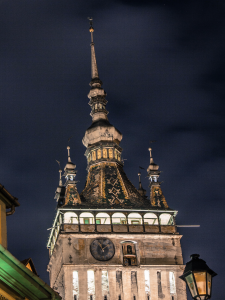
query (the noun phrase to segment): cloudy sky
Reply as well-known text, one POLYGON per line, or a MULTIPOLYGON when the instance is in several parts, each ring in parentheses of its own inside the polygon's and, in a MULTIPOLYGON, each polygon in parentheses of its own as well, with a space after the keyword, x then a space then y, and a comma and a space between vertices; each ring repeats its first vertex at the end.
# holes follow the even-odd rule
MULTIPOLYGON (((85 131, 91 124, 90 109, 87 96, 91 77, 90 56, 90 36, 87 17, 94 17, 94 39, 100 78, 107 93, 109 119, 123 134, 122 146, 125 162, 124 169, 131 181, 138 187, 138 167, 147 168, 149 163, 149 140, 156 140, 153 146, 153 156, 163 172, 160 177, 164 194, 170 207, 178 210, 177 223, 181 225, 200 224, 201 228, 183 228, 178 231, 183 235, 182 242, 184 262, 188 262, 190 254, 198 253, 218 275, 214 280, 213 299, 222 300, 224 276, 224 264, 225 192, 224 175, 225 163, 224 134, 225 90, 224 85, 225 73, 225 6, 224 1, 159 1, 130 1, 34 0, 18 1, 0 0, 0 181, 19 201, 21 205, 13 216, 8 217, 8 236, 9 250, 20 260, 31 257, 41 278, 48 282, 46 268, 48 261, 47 240, 56 210, 54 195, 58 182, 58 167, 56 159, 64 166, 67 160, 67 140, 71 136, 71 157, 77 168, 78 191, 82 192, 86 177, 86 161, 82 141, 85 131)), ((143 185, 148 190, 147 172, 142 170, 143 185)))

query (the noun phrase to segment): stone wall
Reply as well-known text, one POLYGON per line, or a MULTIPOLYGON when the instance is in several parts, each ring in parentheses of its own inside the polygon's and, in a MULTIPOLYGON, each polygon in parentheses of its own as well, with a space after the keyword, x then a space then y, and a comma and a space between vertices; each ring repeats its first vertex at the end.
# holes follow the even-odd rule
POLYGON ((186 300, 186 295, 185 284, 178 277, 183 273, 183 262, 180 241, 181 236, 177 234, 150 234, 114 233, 108 234, 104 233, 100 234, 74 234, 65 233, 59 235, 55 248, 51 257, 48 269, 50 272, 50 285, 66 300, 74 300, 73 289, 73 271, 78 271, 79 283, 79 300, 89 300, 87 282, 87 270, 93 270, 95 275, 95 294, 93 300, 104 299, 101 289, 102 283, 102 279, 101 275, 104 270, 108 272, 108 278, 109 292, 107 300, 118 300, 120 295, 122 300, 134 300, 134 295, 136 300, 148 300, 145 285, 145 270, 149 271, 150 289, 149 300, 156 300, 160 299, 171 300, 173 296, 173 300, 186 300), (115 247, 115 256, 110 260, 105 262, 96 260, 91 254, 90 249, 90 245, 93 240, 100 237, 110 239, 113 243, 115 247), (122 242, 131 241, 135 242, 137 261, 137 266, 123 266, 122 242), (171 295, 170 293, 169 272, 174 272, 176 283, 176 295, 171 295))

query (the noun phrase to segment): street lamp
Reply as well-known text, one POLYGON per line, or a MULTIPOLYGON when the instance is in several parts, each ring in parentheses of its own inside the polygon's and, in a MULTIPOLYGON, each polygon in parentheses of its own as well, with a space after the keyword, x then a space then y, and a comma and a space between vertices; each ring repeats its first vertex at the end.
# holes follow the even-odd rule
POLYGON ((200 259, 199 258, 200 254, 193 254, 189 257, 191 257, 191 261, 187 262, 183 275, 179 277, 186 282, 191 294, 192 298, 196 300, 206 300, 211 298, 212 286, 212 277, 216 276, 217 274, 209 268, 204 260, 200 259))

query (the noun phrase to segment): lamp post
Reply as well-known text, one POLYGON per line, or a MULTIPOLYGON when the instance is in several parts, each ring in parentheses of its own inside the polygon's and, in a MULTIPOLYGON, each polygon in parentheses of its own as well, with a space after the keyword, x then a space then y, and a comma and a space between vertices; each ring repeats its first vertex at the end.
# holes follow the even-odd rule
POLYGON ((212 277, 216 276, 217 275, 214 271, 209 268, 204 260, 200 259, 199 258, 200 254, 193 254, 190 256, 192 260, 187 263, 183 274, 180 278, 185 281, 190 291, 191 295, 194 300, 206 300, 211 298, 212 288, 212 277))

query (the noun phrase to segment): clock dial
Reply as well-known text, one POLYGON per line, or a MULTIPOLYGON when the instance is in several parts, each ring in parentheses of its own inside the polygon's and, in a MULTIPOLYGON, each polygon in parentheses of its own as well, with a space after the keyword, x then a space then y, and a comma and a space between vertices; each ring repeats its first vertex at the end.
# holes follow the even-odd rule
POLYGON ((115 252, 114 243, 113 245, 112 241, 106 238, 100 238, 93 241, 90 246, 90 250, 92 255, 96 260, 105 261, 109 260, 114 256, 115 252))

